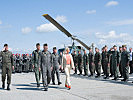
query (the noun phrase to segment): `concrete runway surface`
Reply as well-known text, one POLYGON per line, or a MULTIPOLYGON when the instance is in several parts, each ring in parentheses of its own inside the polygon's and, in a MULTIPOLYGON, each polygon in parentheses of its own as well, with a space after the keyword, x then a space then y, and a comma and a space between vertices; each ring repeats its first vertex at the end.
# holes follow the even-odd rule
MULTIPOLYGON (((67 90, 64 86, 65 82, 65 76, 62 72, 61 77, 62 84, 60 85, 61 86, 49 84, 49 89, 46 93, 46 91, 43 91, 43 87, 42 83, 40 88, 38 88, 36 87, 35 76, 34 78, 34 73, 20 73, 22 74, 17 73, 12 75, 12 80, 11 91, 3 90, 1 87, 2 84, 0 82, 0 100, 133 100, 133 85, 132 81, 133 75, 130 75, 130 79, 129 82, 125 83, 120 81, 121 80, 116 81, 110 80, 112 79, 104 80, 102 77, 98 79, 91 77, 91 78, 83 76, 73 75, 73 71, 71 75, 71 80, 72 88, 71 90, 67 90)), ((1 81, 1 76, 0 79, 1 81)), ((56 83, 57 85, 57 82, 56 83)))

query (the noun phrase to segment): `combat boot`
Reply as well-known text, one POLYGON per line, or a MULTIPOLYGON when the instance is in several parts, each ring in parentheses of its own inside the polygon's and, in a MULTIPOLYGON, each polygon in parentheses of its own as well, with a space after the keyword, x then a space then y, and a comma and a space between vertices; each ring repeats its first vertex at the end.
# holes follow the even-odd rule
POLYGON ((7 85, 7 89, 9 92, 10 88, 10 84, 7 85))
POLYGON ((5 82, 2 83, 2 87, 4 90, 5 86, 5 82))

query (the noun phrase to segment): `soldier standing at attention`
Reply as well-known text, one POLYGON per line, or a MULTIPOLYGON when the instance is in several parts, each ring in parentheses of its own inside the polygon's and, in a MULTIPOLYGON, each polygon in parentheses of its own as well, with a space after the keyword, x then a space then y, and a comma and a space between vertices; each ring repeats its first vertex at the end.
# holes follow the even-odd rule
POLYGON ((52 67, 51 69, 52 65, 52 56, 50 52, 48 50, 48 45, 46 44, 43 45, 44 50, 40 53, 39 62, 39 66, 41 67, 42 75, 42 80, 44 88, 44 91, 48 91, 48 84, 50 84, 51 78, 51 71, 52 67))
POLYGON ((105 79, 109 79, 109 73, 110 67, 109 69, 110 63, 110 57, 108 51, 108 47, 106 45, 104 49, 105 49, 103 56, 103 63, 105 71, 105 75, 107 75, 103 78, 105 79))
POLYGON ((105 70, 103 60, 104 56, 103 58, 105 50, 103 46, 102 51, 102 55, 101 53, 102 58, 101 62, 102 66, 103 73, 102 73, 104 77, 105 73, 105 70))
POLYGON ((122 47, 120 45, 119 50, 119 57, 120 55, 119 67, 120 75, 122 75, 118 78, 122 78, 123 76, 123 69, 121 65, 121 57, 122 51, 122 47))
POLYGON ((119 53, 117 50, 117 46, 115 44, 113 47, 114 51, 111 51, 112 55, 112 64, 114 76, 114 79, 112 80, 118 80, 119 76, 118 77, 119 72, 119 68, 118 70, 119 66, 119 56, 120 58, 119 53))
POLYGON ((12 69, 14 69, 14 63, 13 65, 14 60, 13 62, 13 57, 12 53, 8 50, 8 44, 5 44, 4 46, 4 50, 0 52, 0 57, 2 57, 2 86, 3 90, 5 87, 5 83, 6 75, 7 73, 7 90, 10 90, 11 79, 12 69))
POLYGON ((74 63, 75 69, 75 73, 73 74, 77 74, 78 62, 78 54, 77 56, 76 51, 74 51, 74 53, 72 55, 74 63))
POLYGON ((127 53, 127 49, 126 45, 123 45, 122 47, 123 51, 121 55, 121 65, 123 69, 123 75, 124 79, 120 81, 122 81, 127 82, 129 78, 129 66, 130 56, 128 52, 127 53))
POLYGON ((83 60, 81 53, 81 51, 78 51, 78 64, 79 74, 77 75, 82 75, 82 58, 83 60))
POLYGON ((86 50, 84 50, 83 60, 84 72, 84 76, 88 76, 88 56, 86 52, 86 50))
POLYGON ((58 85, 62 84, 60 80, 59 66, 59 54, 58 56, 56 47, 53 48, 52 59, 52 81, 54 86, 55 84, 55 71, 56 73, 57 78, 58 82, 58 85))
POLYGON ((89 60, 89 67, 90 73, 89 77, 93 76, 94 74, 95 67, 94 60, 94 55, 91 48, 90 47, 88 56, 89 60))
POLYGON ((133 61, 132 57, 133 55, 132 48, 129 48, 130 60, 129 64, 130 68, 130 74, 132 74, 133 72, 133 64, 132 59, 133 61))
POLYGON ((112 47, 109 51, 110 53, 110 74, 112 74, 108 77, 113 77, 114 75, 113 66, 113 62, 112 53, 111 53, 113 49, 112 47))
POLYGON ((39 56, 41 51, 40 48, 40 44, 38 42, 36 45, 36 50, 33 51, 32 56, 32 62, 33 68, 35 72, 35 76, 37 84, 37 87, 40 87, 40 81, 41 73, 41 69, 39 63, 39 56))
POLYGON ((96 78, 99 78, 101 74, 101 55, 98 48, 95 48, 95 52, 96 52, 94 57, 94 61, 97 74, 96 78))

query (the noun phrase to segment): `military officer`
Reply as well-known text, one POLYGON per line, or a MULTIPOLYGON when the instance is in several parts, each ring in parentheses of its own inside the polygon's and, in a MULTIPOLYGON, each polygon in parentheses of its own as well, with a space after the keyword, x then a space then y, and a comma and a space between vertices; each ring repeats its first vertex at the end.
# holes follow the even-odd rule
POLYGON ((119 50, 119 57, 120 55, 119 67, 120 75, 122 75, 118 78, 122 78, 123 76, 123 69, 121 65, 121 57, 122 51, 122 47, 120 45, 119 50))
POLYGON ((95 69, 94 59, 94 55, 92 51, 92 47, 91 49, 90 47, 88 56, 89 60, 89 67, 90 73, 89 77, 93 76, 95 72, 94 73, 95 69))
POLYGON ((7 90, 10 90, 11 79, 12 69, 14 69, 14 63, 13 65, 14 60, 13 62, 13 57, 12 53, 8 50, 8 44, 5 44, 4 46, 4 50, 0 52, 0 57, 2 57, 2 86, 3 90, 5 87, 5 83, 6 75, 7 73, 7 90))
POLYGON ((75 73, 73 74, 77 74, 78 62, 78 56, 75 50, 74 53, 72 55, 74 63, 75 69, 75 73))
POLYGON ((77 75, 82 75, 82 62, 83 58, 81 54, 81 51, 78 51, 78 66, 79 74, 77 75))
POLYGON ((113 61, 112 52, 113 48, 110 48, 109 53, 110 51, 110 75, 111 73, 110 77, 113 77, 114 76, 113 65, 113 61))
POLYGON ((130 56, 128 52, 127 53, 127 49, 126 45, 123 45, 122 48, 123 51, 121 55, 121 65, 123 69, 123 75, 124 79, 121 81, 127 82, 129 77, 129 66, 130 56))
POLYGON ((104 58, 103 60, 104 56, 105 48, 103 46, 101 56, 102 56, 101 65, 102 65, 103 75, 104 77, 105 73, 104 62, 103 63, 104 58))
POLYGON ((23 72, 22 71, 22 68, 20 60, 21 60, 20 57, 21 56, 17 54, 16 57, 16 64, 15 62, 16 66, 16 70, 17 69, 16 71, 19 73, 23 72))
POLYGON ((48 91, 48 84, 50 83, 51 79, 51 74, 52 60, 52 55, 51 54, 48 50, 48 45, 46 44, 43 45, 44 50, 40 53, 39 62, 39 66, 41 67, 42 75, 43 87, 44 85, 44 91, 48 91))
POLYGON ((99 78, 101 74, 101 58, 102 60, 101 55, 98 48, 95 48, 95 52, 96 52, 94 57, 94 61, 97 74, 96 78, 99 78))
POLYGON ((36 81, 37 83, 37 87, 40 87, 40 83, 41 73, 41 69, 39 63, 39 57, 41 56, 39 56, 41 52, 40 47, 40 43, 37 43, 36 46, 36 51, 35 49, 32 53, 32 63, 35 74, 36 81))
POLYGON ((103 54, 103 64, 105 71, 105 75, 104 79, 109 79, 109 73, 110 67, 109 69, 110 63, 110 56, 108 52, 108 48, 105 44, 104 50, 105 49, 104 53, 103 54))
POLYGON ((119 68, 118 70, 119 66, 119 62, 120 60, 119 59, 120 55, 119 57, 119 52, 117 50, 117 46, 115 44, 113 47, 113 51, 111 51, 112 55, 112 64, 114 76, 114 79, 112 80, 117 80, 119 76, 118 77, 119 72, 119 68))
POLYGON ((58 85, 62 84, 60 80, 59 66, 59 54, 58 56, 56 47, 53 48, 52 59, 52 81, 54 86, 55 84, 55 72, 57 77, 58 83, 58 85))
POLYGON ((83 60, 84 72, 84 76, 88 76, 88 56, 86 52, 86 50, 84 50, 83 60))

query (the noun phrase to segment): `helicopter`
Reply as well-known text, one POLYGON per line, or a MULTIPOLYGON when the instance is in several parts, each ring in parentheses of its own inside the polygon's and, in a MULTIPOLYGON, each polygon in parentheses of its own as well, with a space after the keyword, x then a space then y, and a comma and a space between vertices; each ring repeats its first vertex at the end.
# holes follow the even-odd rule
MULTIPOLYGON (((73 51, 77 51, 75 52, 81 51, 82 54, 85 47, 88 51, 91 47, 94 52, 94 44, 93 42, 91 46, 86 45, 85 43, 80 40, 75 36, 70 33, 62 26, 54 19, 49 15, 47 14, 43 14, 45 15, 41 15, 44 17, 56 27, 62 32, 66 35, 68 35, 66 36, 71 38, 73 42, 72 41, 72 46, 68 46, 69 50, 70 48, 70 53, 73 53, 73 51), (74 41, 76 41, 82 45, 83 46, 76 46, 74 41)), ((65 47, 60 49, 59 48, 58 53, 63 52, 64 52, 64 51, 66 47, 64 46, 65 47)))

